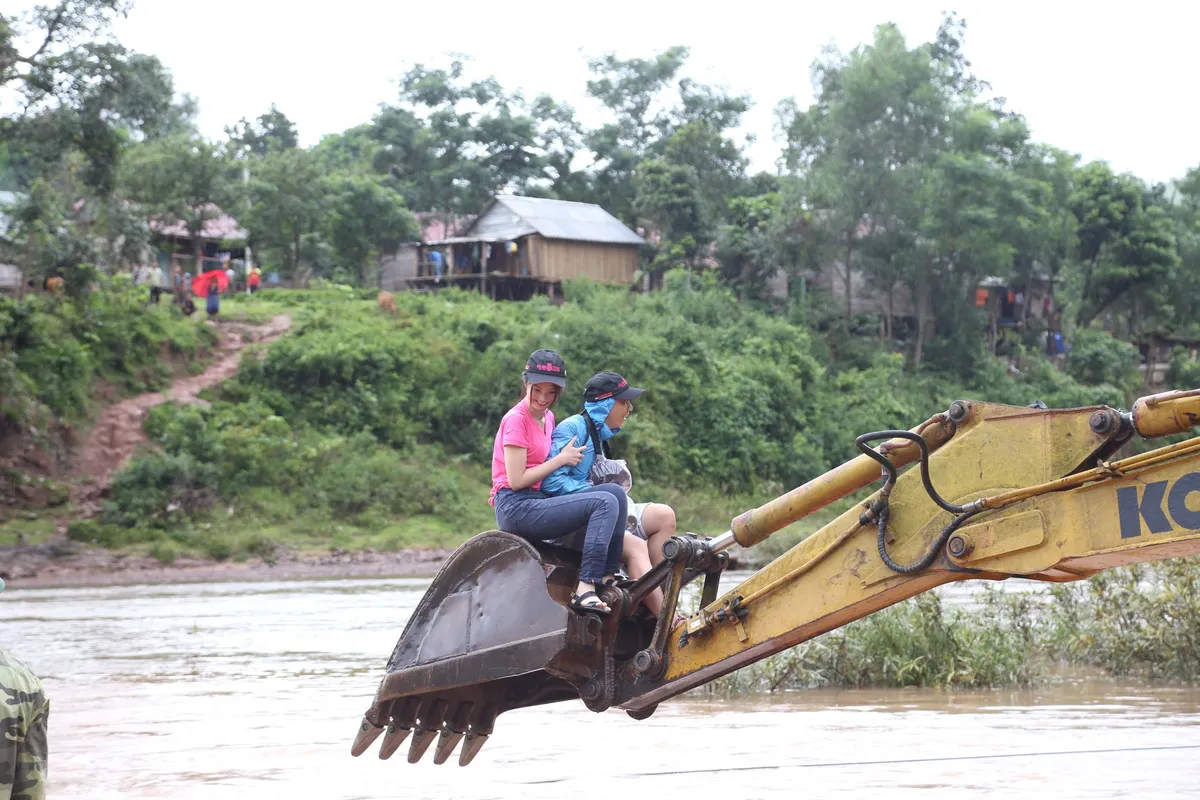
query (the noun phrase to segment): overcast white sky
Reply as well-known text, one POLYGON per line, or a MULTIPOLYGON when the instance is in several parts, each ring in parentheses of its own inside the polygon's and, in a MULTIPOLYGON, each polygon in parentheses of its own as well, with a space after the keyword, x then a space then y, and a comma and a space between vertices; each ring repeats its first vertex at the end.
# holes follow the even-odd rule
POLYGON ((478 71, 495 75, 507 89, 520 88, 530 96, 543 91, 575 106, 586 123, 601 120, 585 93, 586 57, 613 50, 623 56, 649 56, 677 43, 693 48, 688 75, 750 94, 756 103, 744 127, 758 139, 750 151, 754 168, 772 169, 780 148, 773 131, 773 108, 780 99, 794 95, 804 105, 812 98, 808 68, 823 46, 832 42, 845 50, 871 39, 874 25, 896 21, 912 44, 933 37, 943 9, 952 8, 968 21, 966 51, 977 73, 1029 121, 1036 138, 1156 182, 1170 179, 1200 163, 1200 104, 1196 99, 1200 3, 1152 0, 1115 4, 1014 0, 926 0, 835 2, 683 1, 525 2, 338 0, 334 2, 251 0, 137 0, 132 14, 117 25, 118 38, 129 48, 158 55, 174 75, 177 89, 199 97, 201 132, 214 137, 239 118, 258 116, 273 102, 297 123, 304 144, 369 120, 379 103, 394 100, 396 77, 413 62, 444 63, 447 51, 470 54, 478 71))

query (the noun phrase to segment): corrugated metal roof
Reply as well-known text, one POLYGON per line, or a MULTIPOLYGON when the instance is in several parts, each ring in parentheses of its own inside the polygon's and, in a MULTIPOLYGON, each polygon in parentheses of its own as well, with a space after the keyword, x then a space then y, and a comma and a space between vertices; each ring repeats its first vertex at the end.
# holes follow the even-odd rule
POLYGON ((642 245, 643 239, 598 205, 549 199, 514 196, 497 196, 489 207, 462 236, 468 238, 486 235, 491 240, 514 238, 535 232, 547 238, 589 242, 642 245))

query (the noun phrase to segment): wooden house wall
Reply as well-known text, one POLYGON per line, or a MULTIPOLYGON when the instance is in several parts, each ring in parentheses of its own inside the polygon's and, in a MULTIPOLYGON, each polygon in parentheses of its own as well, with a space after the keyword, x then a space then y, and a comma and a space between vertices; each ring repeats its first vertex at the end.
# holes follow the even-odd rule
POLYGON ((407 287, 409 278, 415 278, 418 274, 418 253, 416 244, 406 243, 400 246, 396 253, 385 257, 379 262, 380 274, 380 288, 387 291, 396 291, 407 287))
POLYGON ((635 246, 548 239, 535 235, 528 237, 531 271, 531 275, 545 281, 559 281, 585 277, 600 282, 632 284, 635 272, 640 264, 639 248, 635 246))

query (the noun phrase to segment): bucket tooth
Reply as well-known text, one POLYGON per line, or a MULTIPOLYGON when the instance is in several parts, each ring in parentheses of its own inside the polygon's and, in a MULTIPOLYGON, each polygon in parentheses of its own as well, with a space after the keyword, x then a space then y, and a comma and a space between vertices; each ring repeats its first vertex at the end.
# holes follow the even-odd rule
POLYGON ((395 720, 388 727, 381 743, 379 754, 379 758, 383 760, 389 759, 411 733, 411 728, 398 726, 395 720))
POLYGON ((434 763, 440 765, 446 762, 464 735, 464 731, 454 731, 448 725, 441 732, 437 746, 435 750, 434 763))
POLYGON ((352 755, 356 757, 362 754, 384 730, 383 726, 376 725, 364 716, 358 732, 352 745, 351 751, 352 755))
POLYGON ((413 734, 407 759, 409 763, 417 763, 423 756, 434 739, 438 735, 438 730, 430 730, 422 728, 418 728, 413 734))
POLYGON ((459 760, 459 766, 467 766, 475 757, 486 742, 488 738, 488 734, 480 734, 472 730, 466 734, 460 753, 459 760))

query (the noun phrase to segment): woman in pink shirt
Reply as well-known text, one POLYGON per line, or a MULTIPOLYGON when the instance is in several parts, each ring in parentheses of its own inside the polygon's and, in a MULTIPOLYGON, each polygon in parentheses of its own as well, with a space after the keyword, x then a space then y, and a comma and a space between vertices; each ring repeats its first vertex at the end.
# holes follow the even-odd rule
POLYGON ((608 615, 610 609, 596 594, 596 586, 613 577, 620 565, 628 502, 624 490, 614 484, 603 484, 584 491, 551 498, 540 490, 542 480, 559 467, 578 465, 591 443, 567 444, 555 458, 548 458, 555 419, 550 409, 566 386, 566 367, 560 356, 550 349, 533 352, 525 366, 523 397, 503 418, 494 442, 492 469, 493 486, 491 500, 500 529, 535 541, 554 540, 586 526, 578 585, 571 599, 571 608, 608 615))

